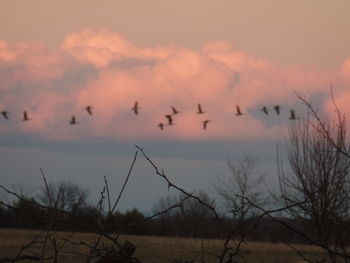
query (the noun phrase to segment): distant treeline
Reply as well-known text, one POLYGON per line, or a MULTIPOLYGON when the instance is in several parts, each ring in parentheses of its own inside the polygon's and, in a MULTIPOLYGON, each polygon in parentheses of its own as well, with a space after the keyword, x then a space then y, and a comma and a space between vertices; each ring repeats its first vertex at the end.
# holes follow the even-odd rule
POLYGON ((191 206, 177 208, 168 213, 164 213, 157 217, 150 219, 144 214, 137 209, 134 208, 123 213, 118 211, 112 214, 107 214, 100 218, 98 208, 90 206, 80 206, 66 213, 53 209, 38 206, 34 199, 23 199, 13 202, 12 207, 0 206, 0 228, 9 228, 46 229, 49 227, 53 230, 62 231, 91 232, 96 232, 96 220, 102 220, 101 224, 108 232, 125 234, 184 237, 203 238, 226 238, 228 229, 235 229, 235 224, 240 226, 236 231, 243 231, 249 234, 249 240, 276 242, 291 242, 296 243, 305 242, 300 239, 294 231, 290 231, 282 225, 283 223, 294 228, 299 230, 304 233, 308 230, 303 227, 302 222, 294 219, 280 218, 280 222, 272 221, 266 218, 257 219, 249 218, 245 219, 244 228, 242 230, 242 222, 236 219, 226 218, 219 222, 207 209, 197 205, 197 209, 189 209, 191 206))

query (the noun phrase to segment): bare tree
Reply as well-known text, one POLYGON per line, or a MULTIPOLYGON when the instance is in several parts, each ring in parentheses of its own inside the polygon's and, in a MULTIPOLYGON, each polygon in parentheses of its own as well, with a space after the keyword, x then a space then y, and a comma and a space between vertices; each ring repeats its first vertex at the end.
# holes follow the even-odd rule
MULTIPOLYGON (((157 234, 179 236, 189 236, 198 238, 203 237, 217 237, 218 230, 216 226, 216 222, 215 218, 208 207, 198 204, 198 201, 187 197, 182 193, 177 196, 168 196, 160 198, 153 209, 153 213, 159 213, 160 211, 164 211, 170 207, 174 206, 175 204, 179 204, 176 208, 160 215, 158 219, 159 225, 157 234)), ((207 193, 202 190, 198 191, 198 196, 203 201, 213 206, 215 202, 207 193)))
POLYGON ((84 203, 86 203, 88 196, 88 190, 82 188, 74 183, 70 182, 61 181, 61 182, 55 184, 53 183, 45 184, 45 188, 44 186, 39 189, 38 200, 45 205, 53 207, 61 210, 68 211, 73 213, 83 206, 84 203))
POLYGON ((262 190, 264 179, 264 175, 258 171, 257 166, 258 162, 257 158, 252 155, 247 154, 237 161, 238 162, 227 161, 230 173, 220 178, 213 186, 216 193, 218 194, 222 201, 224 208, 229 211, 233 217, 243 219, 252 216, 256 210, 256 208, 250 204, 247 200, 258 205, 262 205, 266 200, 263 195, 262 190))
POLYGON ((297 229, 289 225, 290 230, 298 234, 300 239, 318 246, 327 251, 330 261, 335 262, 340 258, 346 262, 350 259, 350 251, 348 247, 350 243, 350 227, 348 227, 350 207, 350 168, 349 149, 346 139, 346 123, 343 115, 338 111, 338 119, 334 122, 329 121, 326 117, 320 117, 309 102, 305 100, 308 104, 309 114, 307 120, 298 122, 291 126, 289 130, 289 141, 286 145, 286 154, 289 165, 289 170, 284 169, 281 164, 281 154, 278 154, 278 173, 280 189, 280 201, 289 215, 303 224, 303 229, 297 229))

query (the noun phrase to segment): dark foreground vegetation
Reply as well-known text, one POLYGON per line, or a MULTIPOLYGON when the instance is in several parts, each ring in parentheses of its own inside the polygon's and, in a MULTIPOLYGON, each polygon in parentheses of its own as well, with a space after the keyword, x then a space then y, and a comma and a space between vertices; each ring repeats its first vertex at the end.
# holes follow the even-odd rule
POLYGON ((285 244, 302 260, 309 262, 350 262, 350 145, 347 141, 345 116, 334 103, 336 118, 333 122, 320 114, 304 96, 297 96, 308 109, 307 119, 296 122, 289 128, 289 139, 283 147, 283 155, 277 146, 278 190, 269 192, 263 189, 263 177, 257 173, 255 160, 251 157, 247 156, 236 162, 228 162, 231 176, 216 183, 214 187, 218 197, 214 199, 204 192, 190 192, 170 180, 164 172, 152 160, 141 147, 137 146, 129 172, 115 202, 111 201, 108 183, 106 179, 97 204, 88 204, 87 191, 69 183, 52 184, 47 182, 42 170, 43 186, 36 196, 25 195, 0 185, 9 198, 0 201, 0 227, 41 229, 27 244, 21 246, 16 254, 5 258, 0 256, 0 262, 15 262, 23 260, 36 261, 60 262, 62 256, 70 245, 76 246, 76 250, 68 252, 83 257, 85 262, 95 263, 112 262, 145 262, 135 256, 136 247, 134 243, 120 238, 123 234, 133 234, 153 236, 171 236, 222 239, 221 248, 212 252, 201 246, 201 258, 181 260, 174 258, 173 262, 205 262, 208 255, 219 263, 246 262, 246 254, 241 250, 248 241, 260 241, 279 242, 285 244), (178 192, 177 196, 161 198, 155 206, 151 215, 145 215, 135 209, 122 213, 117 210, 119 201, 131 175, 139 153, 147 160, 157 176, 167 184, 168 188, 178 192), (319 257, 312 257, 297 245, 299 243, 311 245, 322 251, 319 257), (95 234, 91 240, 78 240, 74 238, 77 232, 90 232, 95 234), (64 237, 57 234, 57 229, 71 233, 64 237), (289 168, 283 167, 286 160, 289 168))

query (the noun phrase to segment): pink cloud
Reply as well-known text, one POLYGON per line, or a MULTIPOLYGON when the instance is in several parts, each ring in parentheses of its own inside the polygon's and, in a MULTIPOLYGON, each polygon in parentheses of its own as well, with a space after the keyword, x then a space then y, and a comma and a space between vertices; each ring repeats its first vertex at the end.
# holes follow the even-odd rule
POLYGON ((134 44, 130 42, 121 35, 105 29, 97 31, 86 29, 79 33, 73 33, 68 35, 65 39, 61 47, 66 52, 70 54, 80 61, 88 62, 98 67, 103 67, 108 66, 109 63, 115 60, 119 60, 127 58, 150 59, 154 59, 158 58, 161 59, 167 57, 177 47, 166 47, 144 48, 135 46, 134 44))
POLYGON ((22 42, 23 43, 17 43, 13 45, 11 45, 5 41, 4 40, 0 40, 0 60, 7 61, 9 61, 13 59, 20 54, 26 51, 30 46, 30 45, 31 44, 22 42))
MULTIPOLYGON (((350 60, 345 60, 344 65, 332 72, 321 72, 308 67, 301 68, 291 65, 276 65, 264 59, 255 57, 235 48, 231 43, 216 41, 205 44, 200 51, 177 46, 140 47, 120 35, 105 29, 100 31, 86 30, 68 35, 59 49, 50 50, 44 46, 33 43, 27 44, 11 44, 0 40, 0 110, 8 110, 12 112, 7 128, 1 128, 0 132, 19 131, 28 134, 38 134, 46 139, 86 139, 98 137, 123 140, 136 139, 176 139, 183 140, 272 138, 281 134, 289 122, 289 108, 296 108, 297 114, 302 114, 303 110, 297 102, 294 92, 302 92, 307 95, 322 94, 329 99, 329 82, 334 82, 344 86, 349 84, 350 60), (178 108, 182 112, 174 117, 175 125, 162 131, 157 126, 160 122, 167 123, 165 115, 171 113, 171 106, 178 108), (282 105, 282 114, 278 115, 271 110, 268 117, 260 109, 264 104, 270 108, 277 104, 282 105), (34 120, 25 123, 20 121, 23 110, 28 110, 34 120), (139 102, 141 108, 139 116, 135 116, 131 109, 135 101, 139 102), (201 103, 206 114, 200 115, 196 114, 197 103, 201 103), (80 124, 75 126, 67 124, 73 114, 80 124), (236 104, 241 106, 244 116, 235 116, 236 104), (84 108, 88 105, 93 105, 93 116, 89 116, 84 108), (212 120, 205 131, 202 126, 205 119, 212 120)), ((346 89, 342 89, 343 98, 350 96, 346 89)))

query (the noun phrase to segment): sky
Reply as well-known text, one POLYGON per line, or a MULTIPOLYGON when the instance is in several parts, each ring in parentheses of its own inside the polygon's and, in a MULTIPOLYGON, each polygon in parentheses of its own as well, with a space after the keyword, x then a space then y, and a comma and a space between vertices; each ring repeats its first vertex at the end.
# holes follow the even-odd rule
MULTIPOLYGON (((346 113, 350 111, 350 39, 349 0, 327 1, 314 0, 302 1, 259 0, 182 1, 111 1, 33 1, 5 0, 0 3, 0 111, 8 111, 8 120, 0 115, 0 181, 3 185, 33 192, 43 184, 39 168, 44 169, 48 182, 71 181, 89 189, 92 199, 96 200, 103 186, 103 176, 106 176, 116 196, 130 167, 137 145, 144 148, 145 152, 163 169, 175 183, 192 191, 202 188, 212 193, 212 186, 219 178, 228 174, 227 160, 236 161, 247 153, 259 158, 259 169, 268 176, 270 184, 276 184, 276 144, 286 141, 288 128, 294 121, 289 119, 291 109, 302 120, 306 110, 295 94, 303 94, 321 111, 330 115, 334 114, 330 97, 330 86, 332 84, 336 103, 346 113), (172 116, 174 125, 169 126, 166 116, 173 113, 171 107, 175 107, 180 113, 172 116), (132 110, 136 101, 140 108, 137 116, 132 110), (197 114, 197 104, 201 104, 204 114, 197 114), (273 108, 276 104, 281 106, 280 115, 273 108), (237 104, 244 115, 236 116, 237 104), (23 121, 23 111, 27 112, 29 121, 23 121), (85 110, 88 105, 93 106, 91 115, 85 110), (73 115, 78 124, 69 125, 73 115), (260 109, 264 106, 269 110, 267 115, 260 109), (164 123, 164 130, 160 130, 159 123, 164 123), (203 122, 207 120, 207 127, 203 130, 203 122)), ((147 161, 140 154, 120 205, 121 210, 135 207, 148 212, 159 198, 170 193, 162 180, 157 177, 147 161)))

